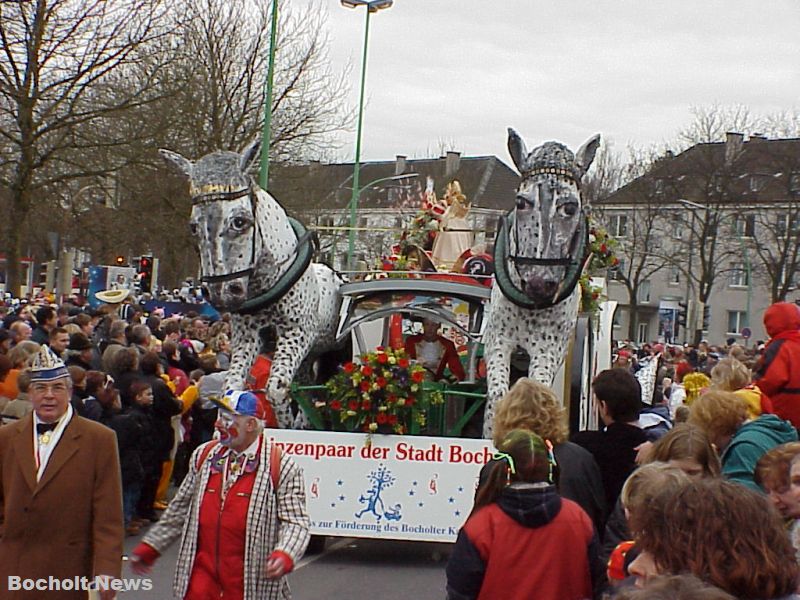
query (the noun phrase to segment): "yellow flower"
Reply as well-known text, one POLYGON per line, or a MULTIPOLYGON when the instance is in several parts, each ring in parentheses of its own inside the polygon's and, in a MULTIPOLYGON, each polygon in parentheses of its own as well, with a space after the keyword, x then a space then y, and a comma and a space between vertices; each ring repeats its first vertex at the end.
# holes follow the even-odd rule
POLYGON ((373 422, 369 424, 369 428, 370 432, 373 432, 377 430, 378 428, 378 427, 377 423, 373 422))
POLYGON ((392 365, 396 364, 397 361, 395 357, 393 356, 389 356, 388 359, 388 363, 392 365))

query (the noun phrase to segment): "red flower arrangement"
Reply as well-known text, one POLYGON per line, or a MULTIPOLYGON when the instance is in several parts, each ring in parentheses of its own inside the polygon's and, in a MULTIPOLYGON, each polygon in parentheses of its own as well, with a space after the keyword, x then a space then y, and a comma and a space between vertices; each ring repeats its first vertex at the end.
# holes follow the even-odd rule
POLYGON ((437 391, 423 393, 423 383, 425 379, 425 369, 409 360, 404 350, 379 347, 376 351, 361 356, 357 362, 347 362, 341 369, 326 385, 330 398, 324 402, 318 402, 317 407, 327 414, 334 429, 350 431, 360 431, 371 433, 387 429, 399 434, 407 433, 412 422, 425 425, 425 410, 432 404, 443 403, 443 395, 437 391))

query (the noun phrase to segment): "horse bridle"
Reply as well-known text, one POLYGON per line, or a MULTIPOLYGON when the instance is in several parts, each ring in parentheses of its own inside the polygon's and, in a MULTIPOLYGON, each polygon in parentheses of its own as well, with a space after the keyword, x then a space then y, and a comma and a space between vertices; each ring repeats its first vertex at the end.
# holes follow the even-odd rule
MULTIPOLYGON (((588 217, 584 208, 581 209, 578 226, 570 242, 570 250, 574 250, 574 255, 560 258, 548 258, 521 256, 517 254, 511 254, 509 241, 511 225, 514 225, 515 239, 518 244, 518 237, 516 229, 516 207, 507 214, 502 216, 498 225, 494 251, 495 280, 505 296, 521 307, 535 309, 546 308, 559 303, 571 295, 578 283, 589 254, 588 235, 588 217), (566 266, 565 278, 553 298, 545 301, 534 301, 515 285, 509 274, 506 261, 510 261, 518 277, 522 278, 518 270, 520 265, 552 266, 566 266)), ((542 173, 564 176, 579 185, 579 181, 567 169, 543 168, 525 174, 530 176, 542 173)))
MULTIPOLYGON (((241 313, 251 313, 277 301, 296 283, 308 267, 314 254, 318 247, 316 232, 307 230, 296 219, 288 218, 297 239, 295 246, 286 258, 274 265, 275 269, 280 269, 294 257, 294 260, 272 287, 255 298, 249 299, 234 312, 241 313)), ((256 241, 259 234, 258 221, 256 214, 257 196, 253 182, 247 188, 234 192, 215 192, 192 197, 192 204, 196 205, 214 202, 235 200, 248 195, 251 203, 251 210, 254 219, 251 241, 251 254, 250 263, 247 268, 225 274, 205 275, 200 277, 201 283, 216 283, 253 275, 256 267, 256 241)))
POLYGON ((246 188, 233 192, 217 192, 192 196, 191 201, 193 206, 206 204, 223 201, 231 201, 239 199, 245 196, 249 196, 254 221, 252 230, 251 243, 251 252, 250 263, 247 268, 237 271, 223 274, 211 275, 203 275, 200 279, 202 283, 217 283, 231 280, 246 276, 250 276, 254 273, 256 257, 256 241, 258 233, 258 221, 256 217, 256 196, 252 184, 246 188))

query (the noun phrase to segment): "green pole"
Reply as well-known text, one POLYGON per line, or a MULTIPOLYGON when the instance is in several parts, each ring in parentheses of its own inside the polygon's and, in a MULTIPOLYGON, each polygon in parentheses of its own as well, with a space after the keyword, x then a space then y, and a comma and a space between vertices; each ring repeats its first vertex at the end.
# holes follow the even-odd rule
POLYGON ((358 117, 354 170, 352 192, 349 209, 350 217, 350 222, 348 252, 347 264, 349 272, 354 269, 354 263, 356 212, 359 194, 359 182, 361 141, 365 87, 369 25, 370 11, 367 5, 365 31, 362 62, 361 84, 358 117))
POLYGON ((271 126, 274 68, 276 49, 278 6, 278 0, 272 0, 270 43, 266 89, 266 95, 264 103, 264 120, 262 136, 261 155, 261 166, 259 180, 259 184, 262 189, 267 190, 268 185, 269 163, 269 156, 271 136, 271 126))

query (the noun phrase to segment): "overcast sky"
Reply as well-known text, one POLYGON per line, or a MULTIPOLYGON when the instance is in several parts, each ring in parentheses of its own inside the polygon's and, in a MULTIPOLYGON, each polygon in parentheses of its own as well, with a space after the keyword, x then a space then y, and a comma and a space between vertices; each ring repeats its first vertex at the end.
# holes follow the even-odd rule
MULTIPOLYGON (((800 108, 800 2, 796 0, 560 0, 395 0, 393 7, 371 15, 362 160, 392 159, 397 154, 419 157, 437 154, 443 142, 466 155, 496 155, 510 163, 506 149, 506 127, 515 127, 531 147, 550 139, 560 140, 575 149, 596 131, 620 149, 630 142, 642 146, 673 140, 678 130, 691 120, 691 105, 744 104, 759 114, 800 108)), ((352 62, 352 106, 357 103, 365 14, 365 9, 347 10, 336 0, 281 0, 285 2, 312 3, 328 13, 331 67, 338 68, 352 62)), ((354 153, 354 131, 342 134, 340 156, 352 160, 354 153)))

